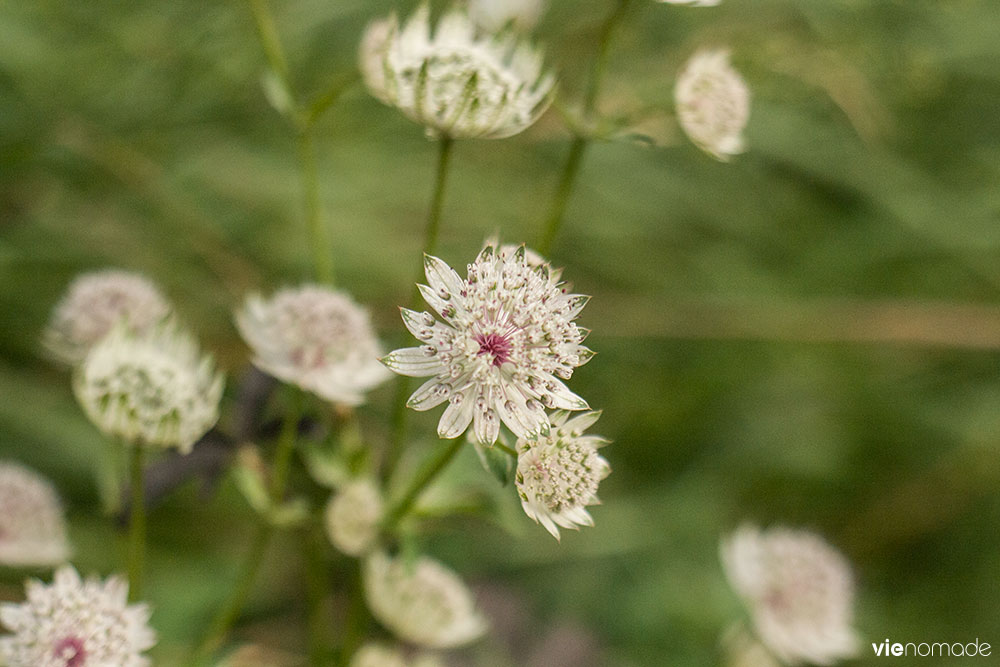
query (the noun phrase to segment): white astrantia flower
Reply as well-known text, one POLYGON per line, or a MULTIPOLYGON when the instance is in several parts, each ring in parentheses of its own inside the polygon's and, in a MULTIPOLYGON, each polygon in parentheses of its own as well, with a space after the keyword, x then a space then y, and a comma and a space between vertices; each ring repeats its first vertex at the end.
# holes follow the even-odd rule
POLYGON ((375 552, 366 560, 363 571, 364 589, 369 608, 376 619, 402 639, 423 647, 438 649, 452 648, 472 642, 482 636, 487 628, 487 622, 477 609, 471 592, 454 572, 438 562, 424 556, 412 562, 402 557, 392 558, 382 552, 375 552))
POLYGON ((223 388, 223 376, 215 368, 210 356, 202 356, 194 339, 172 325, 159 327, 140 337, 123 327, 117 327, 92 349, 75 373, 73 385, 77 399, 92 422, 105 434, 135 446, 177 448, 186 454, 219 418, 219 403, 223 388))
POLYGON ((552 279, 547 266, 530 267, 523 246, 509 256, 496 252, 488 245, 469 267, 464 280, 441 259, 425 255, 425 271, 429 285, 418 285, 422 296, 444 321, 436 320, 430 313, 401 309, 403 322, 422 345, 394 351, 381 361, 396 373, 416 377, 432 377, 409 397, 407 406, 422 412, 448 402, 437 427, 441 438, 457 438, 472 424, 477 442, 489 446, 497 440, 501 421, 519 438, 532 439, 549 432, 549 419, 544 409, 586 410, 588 403, 568 389, 562 380, 570 378, 575 368, 587 362, 594 353, 581 344, 588 333, 573 322, 590 297, 568 293, 552 279))
POLYGON ((33 471, 17 463, 3 461, 0 465, 0 565, 14 567, 58 565, 66 561, 69 555, 65 521, 62 507, 55 489, 50 482, 33 471))
POLYGON ((432 37, 429 4, 423 3, 401 29, 395 15, 371 24, 364 35, 360 49, 360 68, 368 88, 376 98, 397 108, 412 120, 424 126, 431 135, 458 138, 502 138, 518 134, 536 121, 549 104, 555 79, 551 74, 543 73, 542 55, 536 47, 509 34, 481 34, 465 12, 457 8, 450 10, 440 19, 432 37))
POLYGON ((72 366, 81 362, 91 348, 121 322, 135 333, 145 333, 164 320, 171 313, 171 307, 159 290, 150 280, 141 275, 119 270, 103 270, 80 275, 71 283, 65 295, 56 306, 43 336, 43 343, 47 351, 55 358, 72 366))
POLYGON ((808 663, 826 665, 854 656, 858 649, 858 638, 852 626, 854 587, 850 565, 842 555, 816 534, 777 526, 765 531, 745 524, 721 543, 721 560, 731 585, 747 606, 758 638, 778 658, 786 664, 808 663))
POLYGON ((304 285, 300 287, 281 289, 268 299, 256 294, 250 295, 236 315, 237 328, 254 353, 253 364, 279 379, 306 389, 331 402, 346 405, 359 405, 365 401, 365 393, 391 376, 377 360, 382 351, 371 324, 368 313, 343 292, 318 285, 304 285))
POLYGON ((689 5, 699 7, 705 7, 716 6, 720 4, 721 0, 656 0, 661 3, 684 5, 689 5))
POLYGON ((36 580, 29 580, 26 585, 26 602, 19 604, 8 603, 0 605, 0 623, 14 634, 0 637, 0 660, 10 667, 146 667, 152 662, 141 654, 156 643, 155 633, 148 625, 150 612, 146 604, 127 605, 128 584, 121 578, 113 575, 104 582, 93 577, 83 581, 72 566, 66 565, 56 571, 51 586, 36 580))
POLYGON ((377 538, 384 511, 384 501, 378 488, 371 479, 357 479, 348 483, 331 497, 325 512, 325 523, 327 534, 333 545, 342 552, 350 556, 358 557, 370 550, 377 538))
POLYGON ((675 86, 675 101, 679 123, 693 143, 712 156, 726 162, 731 156, 745 151, 743 132, 748 120, 750 111, 750 92, 743 78, 730 66, 729 51, 724 49, 706 49, 697 52, 688 60, 680 74, 675 86))
POLYGON ((610 473, 610 465, 596 450, 609 442, 600 436, 584 435, 584 431, 597 421, 601 412, 589 412, 569 419, 569 413, 561 411, 552 414, 549 434, 534 440, 519 439, 517 443, 518 462, 515 482, 525 513, 559 539, 559 527, 576 529, 580 526, 593 526, 593 521, 586 507, 599 502, 597 495, 598 484, 610 473))
POLYGON ((469 0, 468 5, 469 16, 477 26, 488 32, 497 33, 506 28, 511 27, 518 31, 529 32, 537 25, 545 8, 545 0, 469 0))
POLYGON ((408 659, 402 650, 379 643, 368 643, 356 651, 348 667, 443 667, 443 663, 435 656, 430 654, 418 654, 408 659))

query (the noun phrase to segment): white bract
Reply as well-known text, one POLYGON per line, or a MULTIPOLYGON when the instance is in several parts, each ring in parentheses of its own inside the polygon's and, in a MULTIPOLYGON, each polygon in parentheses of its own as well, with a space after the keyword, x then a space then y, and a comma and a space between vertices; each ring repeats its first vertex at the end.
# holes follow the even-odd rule
POLYGON ((378 487, 370 480, 352 480, 331 497, 325 512, 325 522, 327 534, 334 546, 345 554, 356 557, 365 554, 373 545, 378 535, 379 523, 383 517, 384 503, 378 487))
POLYGON ((391 377, 377 359, 382 352, 373 330, 368 313, 343 292, 316 285, 279 290, 269 300, 255 294, 248 296, 242 308, 236 313, 236 323, 241 334, 254 353, 253 364, 279 379, 315 393, 326 400, 345 405, 358 405, 364 401, 366 392, 391 377))
POLYGON ((582 525, 593 526, 593 521, 585 506, 598 503, 597 493, 598 485, 610 472, 610 465, 596 450, 608 442, 599 436, 582 434, 600 417, 600 412, 590 412, 568 419, 568 412, 557 412, 552 415, 549 435, 534 440, 519 439, 517 443, 518 462, 515 480, 525 513, 559 539, 559 527, 575 529, 582 525))
POLYGON ((472 642, 482 636, 488 624, 476 608, 472 594, 458 576, 443 565, 425 556, 411 562, 401 558, 391 558, 384 553, 376 552, 367 559, 364 568, 364 588, 369 607, 376 619, 402 639, 420 646, 437 649, 452 648, 472 642))
POLYGON ((162 326, 141 337, 122 327, 117 327, 92 349, 75 373, 73 385, 77 399, 92 422, 105 434, 137 446, 178 447, 184 454, 218 421, 218 408, 223 388, 223 375, 217 372, 210 357, 202 356, 193 338, 172 326, 162 326))
POLYGON ((147 332, 169 315, 171 307, 156 286, 142 275, 118 270, 104 270, 81 275, 74 279, 65 295, 55 307, 50 321, 43 335, 43 344, 53 357, 72 366, 81 362, 89 350, 117 325, 122 324, 132 331, 141 334, 147 332))
POLYGON ((469 0, 468 5, 469 14, 474 23, 487 32, 497 33, 506 28, 511 27, 519 31, 526 32, 530 31, 538 24, 545 6, 545 0, 469 0))
POLYGON ((424 2, 401 29, 395 16, 373 22, 364 34, 359 51, 359 66, 367 86, 376 98, 397 108, 412 120, 424 126, 430 134, 456 138, 504 138, 519 133, 534 123, 551 101, 554 77, 542 71, 542 55, 536 47, 511 35, 480 34, 466 13, 454 8, 441 18, 432 37, 429 6, 424 2))
POLYGON ((747 606, 759 639, 774 655, 787 664, 807 663, 825 665, 854 656, 858 648, 858 639, 852 627, 854 588, 850 566, 844 557, 818 536, 809 532, 778 527, 763 531, 753 526, 742 526, 721 543, 721 560, 731 585, 747 606))
POLYGON ((155 633, 148 625, 150 612, 146 604, 127 605, 128 584, 116 575, 104 581, 92 578, 83 581, 72 566, 67 565, 56 571, 52 585, 46 585, 37 580, 29 580, 26 585, 27 600, 20 604, 0 604, 0 622, 14 634, 0 638, 0 658, 9 667, 145 667, 152 663, 141 654, 156 643, 155 633))
POLYGON ((750 111, 750 92, 743 78, 729 64, 729 51, 724 49, 700 50, 688 60, 680 74, 675 87, 675 102, 680 125, 694 144, 717 159, 724 161, 746 149, 742 134, 748 120, 750 111))
POLYGON ((594 354, 582 344, 587 332, 573 322, 590 297, 567 293, 552 278, 546 265, 535 267, 528 265, 523 246, 511 255, 500 254, 487 245, 469 268, 464 280, 441 259, 425 255, 425 271, 429 285, 418 285, 422 295, 443 321, 426 312, 401 309, 403 322, 422 345, 394 351, 381 361, 396 373, 417 377, 432 377, 410 396, 407 405, 420 412, 448 402, 437 427, 440 438, 457 438, 472 424, 477 442, 490 446, 497 440, 501 421, 518 437, 531 440, 549 432, 549 419, 544 409, 584 410, 589 407, 585 400, 570 391, 561 380, 570 378, 575 368, 587 362, 594 354))
POLYGON ((55 490, 51 483, 33 471, 17 463, 3 462, 0 466, 0 564, 13 567, 36 566, 51 566, 65 562, 69 554, 63 510, 55 490))

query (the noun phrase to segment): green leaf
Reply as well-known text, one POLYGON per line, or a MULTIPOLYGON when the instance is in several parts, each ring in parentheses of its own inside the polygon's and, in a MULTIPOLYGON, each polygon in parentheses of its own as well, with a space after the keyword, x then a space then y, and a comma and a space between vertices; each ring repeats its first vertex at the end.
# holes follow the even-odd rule
POLYGON ((489 447, 481 445, 476 442, 472 443, 484 469, 499 481, 502 486, 507 486, 511 481, 514 469, 515 457, 496 446, 489 447))

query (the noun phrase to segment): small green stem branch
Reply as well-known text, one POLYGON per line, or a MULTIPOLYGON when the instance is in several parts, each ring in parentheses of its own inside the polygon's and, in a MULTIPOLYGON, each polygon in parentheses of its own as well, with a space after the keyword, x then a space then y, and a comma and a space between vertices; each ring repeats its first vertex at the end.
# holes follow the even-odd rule
MULTIPOLYGON (((436 250, 450 161, 455 139, 445 136, 440 139, 434 187, 425 230, 423 254, 432 255, 436 250)), ((402 452, 406 435, 406 420, 407 416, 406 403, 411 385, 410 378, 400 375, 397 380, 392 417, 392 436, 383 471, 385 480, 389 480, 394 472, 402 452)), ((420 299, 420 293, 415 284, 423 279, 423 258, 421 262, 410 300, 410 307, 415 309, 420 299)))
POLYGON ((464 438, 460 437, 448 442, 447 446, 440 449, 433 458, 429 460, 401 498, 390 509, 387 513, 383 523, 384 531, 392 531, 411 509, 415 502, 437 476, 445 469, 462 447, 467 444, 464 438))
MULTIPOLYGON (((226 601, 210 625, 208 633, 196 650, 192 665, 203 664, 221 646, 245 605, 251 592, 268 545, 275 530, 273 524, 263 517, 256 528, 247 553, 238 570, 234 585, 226 601)), ((291 398, 277 446, 269 489, 269 494, 273 504, 279 503, 283 497, 296 438, 301 409, 301 395, 296 390, 291 398)))
POLYGON ((313 667, 320 667, 324 664, 324 659, 328 648, 324 638, 329 634, 329 624, 325 618, 324 609, 324 601, 330 584, 323 558, 323 546, 326 539, 321 527, 317 524, 310 523, 302 531, 302 549, 305 562, 305 577, 307 604, 308 630, 309 664, 313 667))
POLYGON ((329 230, 323 219, 318 177, 315 146, 312 128, 308 126, 300 130, 298 137, 299 158, 302 178, 305 216, 310 233, 313 258, 317 278, 321 283, 333 284, 332 251, 329 230))
POLYGON ((140 600, 142 595, 146 534, 146 519, 144 489, 144 470, 145 448, 140 444, 132 444, 131 449, 130 482, 131 488, 131 507, 129 549, 128 570, 129 592, 131 600, 140 600))
MULTIPOLYGON (((543 255, 548 255, 564 219, 566 210, 579 173, 584 153, 591 137, 577 133, 573 140, 557 186, 556 193, 549 211, 537 249, 543 255)), ((617 0, 617 4, 603 24, 599 33, 597 50, 592 65, 583 103, 583 122, 586 127, 591 123, 605 69, 611 40, 615 29, 625 15, 630 0, 617 0)))

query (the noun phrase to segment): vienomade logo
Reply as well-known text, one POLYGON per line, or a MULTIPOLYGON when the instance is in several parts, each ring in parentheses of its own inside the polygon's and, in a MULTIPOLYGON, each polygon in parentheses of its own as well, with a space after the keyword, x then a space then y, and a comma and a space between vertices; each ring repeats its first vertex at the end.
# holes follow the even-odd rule
POLYGON ((976 638, 974 642, 967 643, 927 642, 893 642, 888 639, 881 643, 872 643, 872 648, 876 656, 885 657, 987 657, 991 655, 991 645, 976 638))

